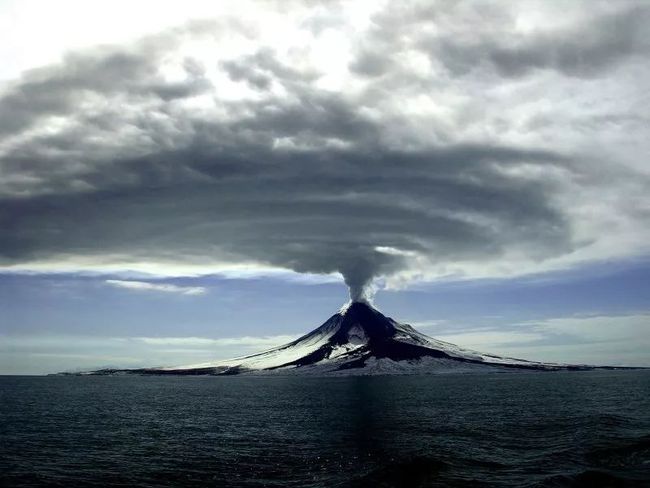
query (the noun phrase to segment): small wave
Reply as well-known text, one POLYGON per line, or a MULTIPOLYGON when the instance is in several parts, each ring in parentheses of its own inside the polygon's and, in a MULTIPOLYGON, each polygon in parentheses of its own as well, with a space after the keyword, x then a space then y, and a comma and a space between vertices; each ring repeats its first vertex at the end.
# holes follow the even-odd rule
POLYGON ((538 485, 539 488, 611 488, 635 488, 648 487, 648 482, 643 480, 627 478, 604 471, 589 469, 573 475, 558 475, 548 478, 538 485))
POLYGON ((585 454, 587 461, 593 464, 604 468, 615 469, 624 469, 633 472, 643 472, 650 477, 650 435, 634 439, 620 440, 612 442, 608 445, 592 449, 585 454))
POLYGON ((439 475, 450 468, 449 464, 441 459, 419 456, 411 458, 389 462, 385 465, 349 482, 346 486, 353 488, 358 488, 373 487, 377 488, 400 487, 423 487, 450 486, 446 483, 440 484, 439 475))

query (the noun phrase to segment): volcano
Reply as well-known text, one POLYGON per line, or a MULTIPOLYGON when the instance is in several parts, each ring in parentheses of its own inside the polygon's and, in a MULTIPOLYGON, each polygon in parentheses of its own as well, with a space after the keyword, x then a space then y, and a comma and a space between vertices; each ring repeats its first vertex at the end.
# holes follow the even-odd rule
POLYGON ((481 353, 431 338, 417 331, 409 325, 400 323, 384 315, 366 302, 352 302, 331 317, 323 324, 311 332, 285 345, 259 353, 234 359, 172 368, 156 368, 121 370, 108 369, 91 372, 90 374, 141 374, 210 375, 265 374, 363 375, 374 374, 433 374, 455 372, 531 370, 570 370, 593 369, 593 367, 536 362, 481 353))

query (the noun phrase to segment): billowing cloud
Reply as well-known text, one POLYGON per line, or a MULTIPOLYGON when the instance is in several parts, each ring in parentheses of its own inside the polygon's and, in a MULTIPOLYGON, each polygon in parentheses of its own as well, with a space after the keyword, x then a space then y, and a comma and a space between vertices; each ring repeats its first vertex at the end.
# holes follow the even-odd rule
POLYGON ((71 52, 58 64, 29 71, 6 85, 0 97, 0 264, 9 268, 67 261, 121 264, 126 268, 145 262, 203 265, 207 270, 236 265, 314 273, 342 273, 355 299, 374 278, 384 276, 392 283, 449 275, 490 276, 519 274, 647 252, 649 172, 641 157, 648 152, 648 120, 639 103, 650 77, 646 40, 639 30, 650 9, 634 3, 599 4, 591 9, 571 9, 558 24, 559 5, 545 4, 532 17, 527 4, 482 3, 385 5, 361 15, 354 3, 296 3, 288 7, 259 3, 245 25, 238 19, 193 22, 128 44, 71 52))
POLYGON ((538 360, 566 362, 569 357, 574 363, 581 362, 585 364, 643 366, 650 365, 650 359, 646 352, 650 346, 650 315, 646 313, 625 315, 592 315, 561 317, 530 321, 499 330, 492 328, 473 328, 457 330, 450 334, 444 333, 437 338, 467 347, 490 352, 518 357, 534 358, 538 360))
MULTIPOLYGON (((528 75, 535 70, 552 70, 571 77, 597 77, 623 63, 646 60, 650 41, 645 32, 650 16, 650 9, 643 4, 623 2, 616 6, 606 2, 576 2, 561 7, 545 2, 531 2, 514 9, 506 3, 490 3, 454 2, 432 10, 428 4, 403 7, 397 15, 390 11, 379 18, 378 34, 390 32, 393 38, 403 37, 407 29, 415 28, 411 41, 426 53, 434 64, 439 62, 454 76, 466 75, 476 71, 483 76, 490 73, 509 78, 528 75), (444 26, 441 30, 427 27, 444 26)), ((376 57, 373 65, 384 63, 385 57, 376 57)), ((367 53, 359 59, 361 65, 369 57, 367 53)))
POLYGON ((182 286, 166 283, 156 283, 139 281, 110 279, 105 281, 110 286, 132 290, 141 291, 148 291, 168 293, 174 293, 184 295, 200 295, 204 294, 208 291, 205 287, 195 286, 182 286))

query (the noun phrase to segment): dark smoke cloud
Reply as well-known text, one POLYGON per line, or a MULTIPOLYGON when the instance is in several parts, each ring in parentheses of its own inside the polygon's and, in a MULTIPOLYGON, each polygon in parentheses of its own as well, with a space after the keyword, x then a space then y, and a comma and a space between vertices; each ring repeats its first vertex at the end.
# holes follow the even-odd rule
MULTIPOLYGON (((0 99, 1 166, 5 181, 0 184, 0 263, 6 266, 60 259, 73 256, 132 263, 140 261, 227 263, 253 263, 313 273, 342 273, 354 299, 362 299, 371 280, 410 270, 426 274, 431 263, 493 263, 513 255, 536 261, 570 255, 586 244, 576 237, 573 214, 566 206, 573 184, 588 183, 584 192, 575 192, 576 205, 606 183, 600 173, 601 161, 583 165, 582 155, 545 145, 497 138, 491 142, 462 133, 478 106, 457 117, 454 128, 420 126, 384 104, 387 100, 423 90, 423 78, 398 63, 402 25, 384 13, 349 68, 369 85, 363 90, 349 93, 319 88, 317 68, 296 68, 265 46, 244 56, 212 62, 185 57, 178 59, 183 77, 169 82, 158 68, 187 34, 187 29, 148 39, 128 48, 108 48, 69 55, 63 63, 30 73, 10 86, 0 99), (221 88, 207 73, 215 67, 233 83, 243 84, 259 96, 238 99, 219 96, 221 88), (212 110, 198 110, 191 102, 201 96, 212 100, 212 110), (379 37, 394 45, 393 51, 372 48, 379 37)), ((438 56, 454 76, 479 59, 489 59, 503 77, 522 76, 537 66, 572 75, 573 63, 539 61, 538 52, 549 50, 549 37, 538 35, 525 40, 514 57, 494 42, 453 47, 453 36, 424 46, 425 32, 415 31, 415 45, 423 56, 438 56)), ((628 29, 621 27, 620 42, 611 41, 603 62, 590 62, 590 74, 640 52, 628 29)), ((591 39, 584 53, 600 52, 600 41, 591 39)), ((627 10, 616 17, 635 25, 627 10)), ((567 49, 581 48, 578 35, 567 49)), ((600 19, 604 26, 614 17, 600 19)), ((433 76, 432 88, 441 82, 433 76)))

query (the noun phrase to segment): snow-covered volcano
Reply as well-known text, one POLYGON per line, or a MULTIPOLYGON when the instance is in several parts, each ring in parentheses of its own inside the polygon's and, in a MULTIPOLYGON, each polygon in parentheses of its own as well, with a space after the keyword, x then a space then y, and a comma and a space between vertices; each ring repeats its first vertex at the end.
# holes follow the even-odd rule
POLYGON ((97 374, 128 373, 151 374, 219 375, 230 374, 265 374, 273 372, 287 374, 389 374, 462 372, 515 369, 555 370, 560 369, 590 369, 585 366, 574 366, 534 362, 518 359, 495 356, 461 348, 452 344, 434 339, 419 332, 409 325, 399 323, 386 316, 365 302, 353 302, 331 317, 320 327, 290 343, 264 352, 234 359, 179 367, 129 370, 104 370, 93 372, 97 374))

